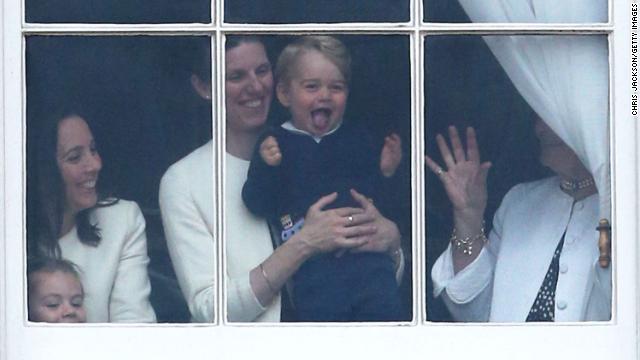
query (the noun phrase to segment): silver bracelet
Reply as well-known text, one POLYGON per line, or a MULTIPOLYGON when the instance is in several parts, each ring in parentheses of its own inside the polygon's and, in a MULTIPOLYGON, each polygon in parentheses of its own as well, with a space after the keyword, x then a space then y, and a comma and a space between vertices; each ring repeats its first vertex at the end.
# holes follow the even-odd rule
POLYGON ((450 241, 452 245, 456 251, 461 252, 465 255, 472 256, 474 252, 474 246, 478 240, 481 240, 483 245, 489 242, 485 235, 484 226, 484 221, 482 227, 479 233, 473 236, 469 236, 464 238, 460 238, 457 236, 455 226, 451 236, 450 241))

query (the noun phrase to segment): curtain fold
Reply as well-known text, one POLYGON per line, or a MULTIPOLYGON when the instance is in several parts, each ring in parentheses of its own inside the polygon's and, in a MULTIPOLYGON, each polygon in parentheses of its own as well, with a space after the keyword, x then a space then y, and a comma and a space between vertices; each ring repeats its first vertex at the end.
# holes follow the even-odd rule
MULTIPOLYGON (((594 176, 600 197, 600 218, 610 219, 611 206, 609 152, 609 82, 608 43, 605 35, 567 35, 557 36, 523 35, 519 36, 484 36, 483 38, 519 92, 534 110, 574 151, 594 176)), ((561 1, 545 0, 458 0, 473 22, 568 23, 594 23, 607 21, 607 0, 565 0, 561 1)))

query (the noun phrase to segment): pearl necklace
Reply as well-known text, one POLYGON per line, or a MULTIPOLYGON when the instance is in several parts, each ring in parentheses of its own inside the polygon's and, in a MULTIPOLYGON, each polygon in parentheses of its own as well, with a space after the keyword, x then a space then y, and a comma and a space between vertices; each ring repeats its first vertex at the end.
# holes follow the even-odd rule
POLYGON ((575 192, 595 185, 595 180, 594 182, 593 176, 585 179, 572 181, 570 180, 561 180, 560 185, 561 189, 567 192, 575 192))

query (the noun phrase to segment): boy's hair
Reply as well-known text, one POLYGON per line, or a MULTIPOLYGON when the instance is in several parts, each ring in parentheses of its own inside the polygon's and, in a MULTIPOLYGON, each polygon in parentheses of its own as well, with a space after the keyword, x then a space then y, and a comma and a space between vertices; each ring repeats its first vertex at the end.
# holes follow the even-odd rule
POLYGON ((79 271, 76 265, 68 260, 52 257, 42 257, 34 259, 29 259, 27 269, 27 275, 29 288, 31 288, 33 279, 32 278, 35 273, 48 273, 61 272, 71 274, 80 281, 79 271))
POLYGON ((301 36, 293 42, 285 47, 279 56, 275 70, 275 75, 276 79, 279 83, 288 84, 293 76, 293 72, 296 71, 296 64, 300 56, 306 52, 314 50, 319 52, 330 60, 340 71, 348 84, 350 83, 351 75, 351 57, 349 51, 341 41, 331 36, 301 36))

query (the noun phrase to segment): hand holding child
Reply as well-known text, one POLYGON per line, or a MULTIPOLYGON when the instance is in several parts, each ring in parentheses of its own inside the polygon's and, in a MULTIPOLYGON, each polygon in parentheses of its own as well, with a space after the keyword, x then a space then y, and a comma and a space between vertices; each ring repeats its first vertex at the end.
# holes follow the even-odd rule
POLYGON ((402 159, 402 150, 401 146, 402 142, 400 136, 395 133, 393 133, 386 137, 382 150, 380 160, 380 169, 382 173, 385 177, 390 177, 394 175, 402 159))
POLYGON ((272 136, 269 136, 261 143, 259 151, 262 158, 268 166, 276 166, 280 165, 282 159, 282 155, 276 138, 272 136))

